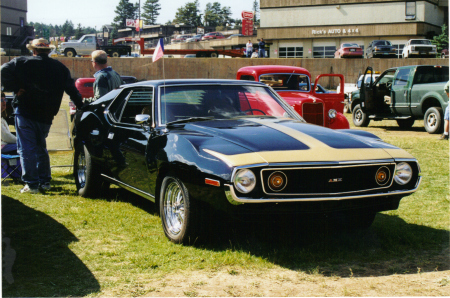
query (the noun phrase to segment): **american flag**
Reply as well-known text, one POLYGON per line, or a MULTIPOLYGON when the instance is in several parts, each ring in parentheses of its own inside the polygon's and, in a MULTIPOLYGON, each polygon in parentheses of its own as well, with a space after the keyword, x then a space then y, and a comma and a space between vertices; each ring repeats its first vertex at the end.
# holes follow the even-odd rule
POLYGON ((152 62, 154 62, 163 57, 164 53, 164 49, 163 38, 160 38, 158 43, 154 51, 152 59, 152 62))

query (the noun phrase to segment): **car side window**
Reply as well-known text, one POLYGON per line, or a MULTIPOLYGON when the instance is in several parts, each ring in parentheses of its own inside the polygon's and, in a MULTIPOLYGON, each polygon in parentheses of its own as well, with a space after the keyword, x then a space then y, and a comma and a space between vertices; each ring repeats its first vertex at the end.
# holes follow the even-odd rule
POLYGON ((394 86, 406 86, 408 82, 409 72, 410 74, 410 69, 401 69, 397 74, 396 78, 395 76, 394 86))
POLYGON ((129 124, 135 124, 135 119, 136 115, 141 114, 146 114, 151 116, 153 95, 153 88, 145 88, 139 87, 141 88, 133 88, 131 92, 126 101, 124 109, 119 118, 119 122, 129 124))

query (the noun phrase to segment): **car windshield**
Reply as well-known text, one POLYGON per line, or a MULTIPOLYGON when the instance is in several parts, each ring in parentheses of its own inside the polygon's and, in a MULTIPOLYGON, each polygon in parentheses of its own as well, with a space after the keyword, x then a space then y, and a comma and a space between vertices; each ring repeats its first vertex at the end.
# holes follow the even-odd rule
POLYGON ((310 84, 308 75, 291 73, 292 74, 265 74, 260 76, 259 81, 264 83, 269 86, 278 91, 297 91, 310 92, 310 84))
POLYGON ((285 117, 297 119, 302 119, 288 105, 278 99, 268 88, 261 86, 235 85, 181 85, 179 86, 172 86, 160 87, 160 102, 159 109, 161 125, 184 120, 183 122, 217 119, 229 119, 239 117, 264 117, 268 116, 285 117))
POLYGON ((378 41, 374 43, 374 45, 379 46, 387 45, 391 45, 392 44, 388 41, 380 40, 382 41, 378 41))
POLYGON ((427 45, 431 45, 431 41, 429 40, 411 40, 411 44, 414 45, 422 45, 420 44, 427 45))
POLYGON ((346 43, 341 46, 343 47, 359 47, 358 44, 352 43, 346 43))

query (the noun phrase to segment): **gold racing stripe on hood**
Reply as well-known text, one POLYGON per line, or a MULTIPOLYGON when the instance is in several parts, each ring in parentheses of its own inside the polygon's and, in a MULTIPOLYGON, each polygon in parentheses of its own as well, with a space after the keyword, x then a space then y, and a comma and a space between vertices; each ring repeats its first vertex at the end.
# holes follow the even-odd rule
POLYGON ((252 119, 253 122, 270 127, 286 134, 307 145, 310 149, 302 150, 270 151, 264 151, 231 155, 224 154, 207 149, 202 149, 206 152, 218 158, 226 163, 230 166, 240 166, 253 164, 270 163, 314 162, 345 161, 379 160, 397 158, 415 158, 403 149, 377 148, 349 149, 339 149, 333 148, 308 135, 288 127, 283 126, 266 120, 262 121, 256 119, 252 119))

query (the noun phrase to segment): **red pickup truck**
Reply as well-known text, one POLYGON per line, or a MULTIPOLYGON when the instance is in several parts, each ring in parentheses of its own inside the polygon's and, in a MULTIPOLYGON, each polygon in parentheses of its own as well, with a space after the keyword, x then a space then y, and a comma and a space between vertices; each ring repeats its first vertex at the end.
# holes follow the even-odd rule
POLYGON ((297 113, 303 117, 307 122, 334 129, 350 129, 348 119, 343 115, 344 99, 343 89, 337 93, 329 92, 325 93, 322 89, 319 88, 318 82, 321 77, 338 77, 342 87, 344 84, 344 76, 340 74, 322 74, 317 77, 313 85, 311 81, 311 74, 304 68, 291 66, 271 65, 261 65, 257 66, 250 66, 244 67, 238 70, 237 75, 237 80, 246 80, 262 82, 273 88, 283 99, 295 109, 297 113))

